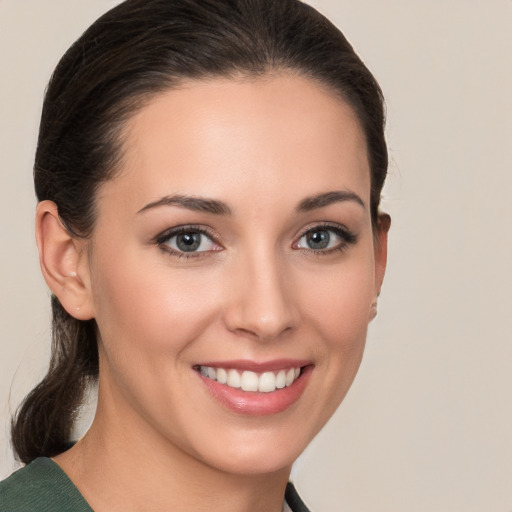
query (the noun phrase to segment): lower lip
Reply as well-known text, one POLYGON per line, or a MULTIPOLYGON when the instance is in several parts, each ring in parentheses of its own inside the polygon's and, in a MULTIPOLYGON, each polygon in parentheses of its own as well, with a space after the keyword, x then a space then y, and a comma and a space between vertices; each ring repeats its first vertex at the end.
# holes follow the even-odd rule
POLYGON ((261 392, 247 392, 240 389, 231 387, 204 376, 199 373, 198 374, 207 389, 216 400, 229 409, 240 414, 258 416, 276 414, 284 411, 290 407, 299 400, 309 380, 313 367, 308 366, 303 369, 299 378, 293 382, 290 386, 267 393, 261 392))

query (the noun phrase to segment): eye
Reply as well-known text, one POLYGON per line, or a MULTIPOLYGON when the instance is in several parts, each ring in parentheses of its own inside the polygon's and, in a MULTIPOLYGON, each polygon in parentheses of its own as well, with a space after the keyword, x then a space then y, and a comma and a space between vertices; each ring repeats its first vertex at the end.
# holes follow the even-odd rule
POLYGON ((189 226, 171 230, 164 233, 157 239, 157 244, 169 252, 174 253, 180 256, 192 255, 195 253, 201 253, 221 250, 222 248, 202 229, 189 226))
POLYGON ((329 252, 332 250, 343 250, 348 244, 352 244, 356 242, 356 236, 348 231, 347 229, 341 226, 332 226, 317 226, 306 231, 294 245, 294 249, 305 249, 318 252, 329 252))

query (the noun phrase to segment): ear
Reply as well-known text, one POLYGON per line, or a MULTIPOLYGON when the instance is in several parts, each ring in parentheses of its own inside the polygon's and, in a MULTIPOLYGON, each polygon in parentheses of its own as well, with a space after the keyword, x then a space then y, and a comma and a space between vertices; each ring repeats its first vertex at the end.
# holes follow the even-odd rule
POLYGON ((45 280, 50 289, 70 315, 80 320, 88 320, 94 317, 90 288, 89 270, 87 258, 86 240, 80 239, 70 234, 60 219, 57 206, 54 202, 45 200, 38 204, 36 214, 36 238, 41 269, 45 280))
POLYGON ((374 243, 375 272, 374 299, 371 307, 370 316, 371 321, 377 314, 377 302, 380 292, 385 274, 387 259, 387 246, 388 234, 391 224, 391 217, 387 214, 381 213, 378 217, 374 243))

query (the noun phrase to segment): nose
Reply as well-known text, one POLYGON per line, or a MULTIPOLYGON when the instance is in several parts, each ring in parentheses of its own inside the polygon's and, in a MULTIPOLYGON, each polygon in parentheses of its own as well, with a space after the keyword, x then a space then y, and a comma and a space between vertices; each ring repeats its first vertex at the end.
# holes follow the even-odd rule
POLYGON ((279 262, 277 257, 255 257, 250 259, 244 258, 230 277, 227 293, 228 298, 224 312, 225 322, 229 330, 238 334, 252 337, 262 341, 271 341, 296 328, 299 322, 299 311, 293 295, 293 282, 285 268, 284 264, 279 262))

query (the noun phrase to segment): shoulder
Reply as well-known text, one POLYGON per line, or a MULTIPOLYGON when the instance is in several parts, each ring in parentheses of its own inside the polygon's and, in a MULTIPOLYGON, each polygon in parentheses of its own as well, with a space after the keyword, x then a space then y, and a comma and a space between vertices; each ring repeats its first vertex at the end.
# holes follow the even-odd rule
POLYGON ((0 512, 55 512, 72 510, 76 512, 92 512, 92 510, 71 481, 58 465, 48 458, 42 457, 35 460, 28 465, 14 473, 4 481, 0 482, 0 512))

